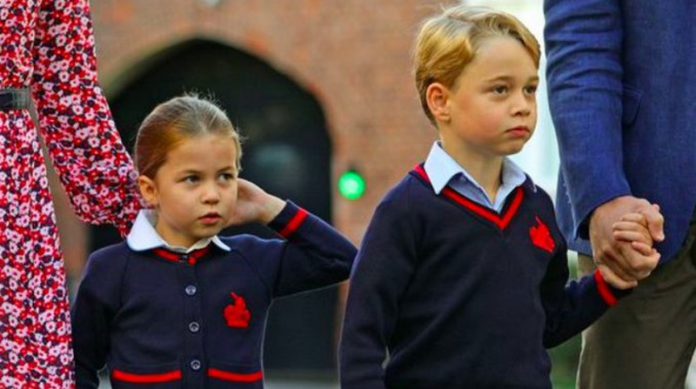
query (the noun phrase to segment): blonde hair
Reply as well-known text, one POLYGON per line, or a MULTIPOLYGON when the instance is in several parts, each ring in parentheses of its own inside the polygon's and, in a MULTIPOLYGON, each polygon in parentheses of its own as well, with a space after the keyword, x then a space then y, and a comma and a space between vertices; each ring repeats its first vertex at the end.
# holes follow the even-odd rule
POLYGON ((424 21, 416 39, 414 55, 414 63, 415 79, 422 107, 430 121, 435 123, 434 118, 427 105, 426 92, 431 83, 438 82, 449 88, 454 87, 456 80, 465 68, 474 58, 479 47, 486 38, 495 37, 511 37, 518 40, 531 56, 537 69, 539 65, 540 49, 538 41, 518 19, 509 14, 488 8, 459 5, 444 10, 441 14, 432 17, 424 21))
POLYGON ((242 151, 240 137, 224 111, 211 100, 192 94, 173 98, 157 106, 144 120, 139 128, 135 144, 135 164, 140 174, 154 179, 158 170, 166 161, 168 153, 184 141, 191 138, 204 135, 216 135, 227 136, 233 140, 236 148, 236 167, 239 172, 242 151))

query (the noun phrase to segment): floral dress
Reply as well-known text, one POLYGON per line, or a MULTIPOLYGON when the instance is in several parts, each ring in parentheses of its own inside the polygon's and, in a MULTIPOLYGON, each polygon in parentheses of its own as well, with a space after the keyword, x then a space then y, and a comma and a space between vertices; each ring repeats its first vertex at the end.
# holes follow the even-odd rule
POLYGON ((93 224, 114 223, 123 234, 140 207, 133 165, 115 129, 107 103, 97 82, 94 42, 88 0, 0 0, 0 90, 29 88, 38 113, 38 132, 27 109, 0 111, 0 388, 73 387, 73 359, 67 291, 52 202, 38 136, 39 132, 44 139, 62 184, 80 219, 93 224))

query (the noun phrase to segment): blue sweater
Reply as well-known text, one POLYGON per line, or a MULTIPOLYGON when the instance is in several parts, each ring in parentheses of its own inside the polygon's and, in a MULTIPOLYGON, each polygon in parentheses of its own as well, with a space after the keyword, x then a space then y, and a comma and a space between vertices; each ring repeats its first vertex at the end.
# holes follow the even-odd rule
POLYGON ((546 349, 567 340, 596 320, 621 293, 609 287, 599 274, 569 284, 565 242, 555 223, 553 207, 548 195, 528 180, 510 195, 502 212, 498 214, 471 201, 447 187, 439 197, 434 192, 423 169, 419 167, 394 188, 377 208, 358 255, 351 283, 340 351, 341 385, 345 389, 400 388, 502 388, 550 388, 550 362, 546 349), (390 356, 383 369, 386 349, 390 356))
POLYGON ((259 388, 263 386, 261 352, 267 311, 274 298, 329 285, 347 279, 356 251, 354 246, 326 223, 289 203, 269 226, 290 240, 263 240, 247 234, 221 239, 232 250, 228 252, 213 245, 186 255, 159 249, 142 252, 132 251, 124 242, 98 251, 91 256, 72 311, 74 344, 78 388, 96 388, 98 384, 97 371, 106 364, 110 368, 112 388, 208 388, 229 387, 259 388))

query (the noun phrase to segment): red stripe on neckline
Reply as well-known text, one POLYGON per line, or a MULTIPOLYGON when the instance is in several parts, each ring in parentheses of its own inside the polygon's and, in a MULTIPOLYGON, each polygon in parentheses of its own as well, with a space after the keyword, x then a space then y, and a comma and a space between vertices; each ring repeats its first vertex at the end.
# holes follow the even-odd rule
POLYGON ((157 248, 152 251, 159 257, 166 260, 174 262, 178 262, 181 256, 175 253, 164 249, 157 248))
POLYGON ((203 248, 192 252, 187 254, 183 253, 178 253, 170 251, 166 249, 157 248, 152 251, 159 257, 166 260, 173 262, 179 262, 185 255, 188 263, 192 266, 196 264, 210 252, 210 245, 203 248))
POLYGON ((247 374, 233 373, 211 368, 208 371, 208 376, 214 378, 219 379, 224 381, 235 382, 248 383, 260 381, 263 379, 263 374, 261 371, 253 373, 247 374))
MULTIPOLYGON (((501 216, 485 207, 478 204, 467 198, 449 187, 445 187, 441 193, 444 196, 472 212, 497 226, 500 230, 505 230, 517 213, 524 199, 524 191, 522 187, 517 188, 513 199, 505 214, 501 216)), ((432 186, 432 184, 425 170, 422 165, 418 165, 414 170, 419 176, 432 186)))
POLYGON ((182 380, 182 374, 180 370, 173 371, 159 374, 138 374, 128 373, 115 369, 112 373, 112 378, 119 381, 124 382, 140 384, 164 383, 182 380))

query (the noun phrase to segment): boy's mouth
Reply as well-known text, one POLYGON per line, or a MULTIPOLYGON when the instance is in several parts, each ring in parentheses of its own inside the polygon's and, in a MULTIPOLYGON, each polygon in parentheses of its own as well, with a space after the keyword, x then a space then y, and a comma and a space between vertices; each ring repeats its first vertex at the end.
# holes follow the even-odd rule
POLYGON ((525 126, 520 126, 512 128, 506 130, 506 132, 511 134, 516 137, 525 137, 530 136, 531 132, 529 128, 525 126))

